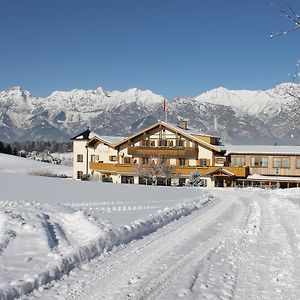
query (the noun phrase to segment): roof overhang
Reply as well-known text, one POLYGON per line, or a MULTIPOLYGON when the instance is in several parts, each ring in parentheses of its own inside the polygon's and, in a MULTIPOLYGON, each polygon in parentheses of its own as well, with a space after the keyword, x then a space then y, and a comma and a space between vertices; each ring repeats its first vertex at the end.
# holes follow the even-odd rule
POLYGON ((177 133, 181 135, 191 141, 193 141, 197 143, 203 147, 218 152, 220 152, 225 151, 219 147, 210 144, 194 136, 183 131, 178 128, 174 127, 167 123, 162 121, 160 121, 143 130, 129 137, 125 140, 115 145, 116 148, 120 147, 125 144, 131 141, 136 142, 142 140, 145 135, 145 134, 149 133, 149 135, 154 134, 158 132, 163 129, 166 129, 174 133, 177 133))
POLYGON ((235 176, 235 174, 227 170, 222 168, 217 168, 219 169, 216 169, 207 173, 206 175, 213 176, 227 176, 231 177, 235 176))
POLYGON ((112 148, 114 148, 115 145, 104 139, 100 137, 96 136, 92 138, 87 142, 86 147, 91 148, 95 148, 101 143, 108 146, 112 148))

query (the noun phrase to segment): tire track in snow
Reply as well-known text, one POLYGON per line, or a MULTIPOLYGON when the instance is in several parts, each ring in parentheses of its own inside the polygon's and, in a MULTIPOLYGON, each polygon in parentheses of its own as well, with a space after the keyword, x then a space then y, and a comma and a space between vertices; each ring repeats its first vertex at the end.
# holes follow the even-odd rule
POLYGON ((226 229, 218 235, 212 237, 206 241, 205 245, 201 244, 186 255, 185 259, 177 263, 172 270, 168 270, 168 273, 164 283, 160 283, 156 286, 152 286, 150 291, 141 295, 135 299, 196 299, 202 299, 217 298, 224 299, 231 298, 233 293, 236 280, 237 267, 239 263, 239 259, 243 246, 243 240, 247 234, 248 228, 252 228, 253 219, 256 214, 256 210, 249 205, 245 206, 241 201, 237 201, 237 208, 235 216, 231 222, 226 223, 226 229), (239 244, 239 252, 234 248, 239 244))
POLYGON ((183 264, 187 263, 193 260, 196 255, 203 255, 203 252, 208 253, 222 241, 232 225, 232 223, 239 221, 244 215, 244 209, 242 205, 234 200, 226 199, 226 201, 222 200, 214 206, 210 208, 204 213, 195 212, 190 218, 184 218, 184 220, 179 220, 174 228, 167 230, 169 226, 166 227, 167 232, 149 243, 146 242, 143 246, 124 258, 119 263, 110 265, 106 271, 97 273, 97 278, 94 276, 92 280, 96 280, 94 283, 89 285, 87 289, 80 294, 78 290, 70 295, 69 299, 144 299, 163 286, 173 276, 182 268, 183 264), (219 218, 230 211, 231 215, 231 220, 218 234, 201 243, 201 247, 194 249, 195 246, 186 253, 184 253, 180 259, 183 263, 176 262, 172 257, 177 248, 191 241, 197 237, 202 229, 213 223, 219 218), (160 270, 154 269, 152 266, 158 262, 162 266, 160 270), (169 265, 163 264, 164 261, 169 265))
MULTIPOLYGON (((289 217, 284 219, 283 215, 288 208, 284 200, 274 197, 270 197, 266 194, 267 197, 262 197, 256 202, 260 205, 262 216, 261 232, 249 244, 246 250, 245 259, 240 271, 240 278, 236 290, 235 299, 292 299, 296 300, 300 298, 300 283, 299 272, 296 267, 295 258, 298 260, 298 269, 299 267, 299 257, 300 251, 290 245, 294 245, 296 239, 291 232, 294 228, 291 228, 291 221, 292 211, 285 215, 289 217)), ((295 220, 299 219, 299 208, 298 212, 294 211, 295 220)))
MULTIPOLYGON (((212 197, 205 193, 195 199, 191 200, 186 203, 179 204, 171 208, 166 208, 162 211, 143 220, 139 220, 124 226, 118 227, 112 227, 104 225, 99 227, 89 222, 81 212, 75 212, 71 214, 62 214, 59 219, 70 233, 67 239, 72 238, 73 247, 58 255, 54 253, 55 258, 48 263, 36 269, 34 274, 26 274, 25 280, 15 280, 10 283, 6 283, 0 287, 0 299, 14 299, 33 292, 39 293, 38 290, 51 287, 52 283, 56 284, 59 279, 68 274, 77 267, 79 267, 93 259, 114 248, 142 238, 175 221, 185 216, 189 215, 193 212, 202 208, 212 201, 212 197)), ((42 251, 46 254, 49 247, 49 240, 51 246, 57 247, 56 243, 58 235, 50 223, 46 223, 43 215, 30 213, 30 215, 37 219, 39 225, 42 219, 43 223, 42 227, 44 232, 51 235, 43 245, 42 251), (50 231, 48 230, 50 224, 50 231)), ((40 237, 37 232, 34 236, 36 242, 40 237)), ((19 241, 20 237, 26 240, 26 236, 19 234, 19 241)), ((32 228, 31 224, 29 228, 27 225, 27 231, 32 228)), ((25 244, 30 248, 31 244, 25 244)))

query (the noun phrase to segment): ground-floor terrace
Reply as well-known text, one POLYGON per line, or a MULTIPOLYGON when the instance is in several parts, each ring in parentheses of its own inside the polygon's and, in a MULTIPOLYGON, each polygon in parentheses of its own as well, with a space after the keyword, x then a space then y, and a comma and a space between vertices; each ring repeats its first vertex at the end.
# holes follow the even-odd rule
POLYGON ((241 167, 223 166, 225 167, 213 166, 204 167, 196 166, 169 166, 168 170, 161 171, 154 175, 149 167, 144 165, 115 164, 105 163, 99 163, 91 162, 89 165, 92 174, 96 176, 100 180, 106 182, 129 184, 155 185, 162 186, 185 186, 188 180, 190 179, 193 172, 197 172, 201 175, 203 186, 212 187, 245 187, 276 188, 296 188, 300 187, 300 177, 274 176, 269 176, 254 174, 249 174, 249 167, 241 167))
POLYGON ((250 175, 245 179, 236 179, 235 185, 238 187, 251 187, 270 188, 296 188, 300 187, 300 177, 296 177, 276 176, 267 176, 263 175, 253 174, 254 175, 250 175))

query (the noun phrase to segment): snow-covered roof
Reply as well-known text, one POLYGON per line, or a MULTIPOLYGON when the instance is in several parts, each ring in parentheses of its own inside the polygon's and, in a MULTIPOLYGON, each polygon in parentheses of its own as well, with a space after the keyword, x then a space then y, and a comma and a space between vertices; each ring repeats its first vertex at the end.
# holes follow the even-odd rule
POLYGON ((90 131, 89 138, 90 139, 94 137, 101 137, 99 135, 92 131, 91 133, 90 131))
POLYGON ((226 145, 226 150, 227 148, 226 155, 237 153, 235 154, 277 154, 296 155, 300 155, 300 146, 284 146, 264 145, 226 145))
POLYGON ((88 140, 90 137, 91 131, 88 129, 71 138, 71 140, 88 140))
POLYGON ((126 137, 118 136, 102 136, 92 131, 87 130, 83 132, 72 138, 72 140, 89 140, 95 137, 105 141, 110 144, 116 144, 126 139, 126 137))
POLYGON ((117 136, 101 136, 97 135, 98 138, 99 136, 99 138, 104 140, 110 143, 111 144, 117 144, 122 141, 126 139, 127 139, 127 137, 117 136))

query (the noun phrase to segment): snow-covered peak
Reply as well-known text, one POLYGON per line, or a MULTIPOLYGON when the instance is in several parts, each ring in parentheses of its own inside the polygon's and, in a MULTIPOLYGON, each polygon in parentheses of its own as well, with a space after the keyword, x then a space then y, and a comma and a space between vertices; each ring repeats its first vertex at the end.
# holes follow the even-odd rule
POLYGON ((290 88, 294 88, 300 89, 300 85, 292 84, 281 84, 272 89, 264 91, 240 90, 230 90, 222 87, 210 90, 196 97, 195 96, 196 101, 202 102, 206 102, 234 107, 242 111, 253 115, 257 115, 264 112, 267 109, 271 107, 274 109, 278 109, 282 104, 287 102, 287 96, 288 98, 287 89, 290 88))
MULTIPOLYGON (((8 112, 12 114, 16 114, 20 115, 32 110, 34 108, 34 104, 33 103, 37 101, 37 98, 32 96, 30 92, 24 90, 20 87, 15 87, 2 91, 0 91, 0 111, 4 113, 8 112)), ((19 116, 18 119, 22 118, 23 117, 19 116)))
POLYGON ((163 96, 156 94, 149 90, 141 90, 136 88, 132 88, 123 92, 117 91, 112 91, 110 95, 113 101, 115 101, 120 98, 122 103, 129 103, 136 102, 141 103, 147 105, 149 105, 157 103, 162 103, 163 99, 163 96))
POLYGON ((119 91, 111 91, 113 92, 105 91, 103 88, 99 87, 94 90, 90 90, 76 89, 69 91, 56 91, 46 98, 45 104, 56 107, 62 107, 62 108, 85 112, 92 111, 109 108, 120 104, 127 103, 137 102, 142 103, 146 105, 157 103, 162 101, 162 96, 157 95, 149 90, 145 90, 145 91, 134 88, 127 90, 123 92, 119 91))
POLYGON ((20 99, 20 98, 24 100, 25 99, 32 96, 31 93, 25 90, 18 86, 14 87, 13 87, 6 90, 0 91, 0 98, 3 97, 8 97, 12 99, 20 99))

